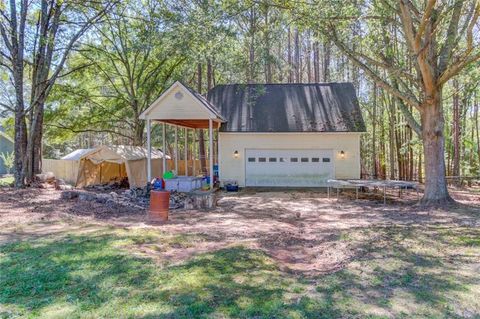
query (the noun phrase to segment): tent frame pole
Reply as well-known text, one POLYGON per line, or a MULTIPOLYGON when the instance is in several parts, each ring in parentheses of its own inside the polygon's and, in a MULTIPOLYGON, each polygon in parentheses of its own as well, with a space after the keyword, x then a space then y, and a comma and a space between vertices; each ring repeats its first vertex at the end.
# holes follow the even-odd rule
POLYGON ((213 123, 212 119, 209 119, 209 163, 210 175, 210 190, 213 190, 214 181, 213 180, 213 123))
POLYGON ((167 170, 166 153, 166 123, 163 123, 162 132, 162 139, 163 147, 162 151, 163 153, 163 173, 164 175, 167 170))
POLYGON ((151 159, 151 120, 149 119, 147 119, 146 127, 147 131, 147 185, 151 182, 152 178, 152 169, 151 164, 152 166, 151 159))

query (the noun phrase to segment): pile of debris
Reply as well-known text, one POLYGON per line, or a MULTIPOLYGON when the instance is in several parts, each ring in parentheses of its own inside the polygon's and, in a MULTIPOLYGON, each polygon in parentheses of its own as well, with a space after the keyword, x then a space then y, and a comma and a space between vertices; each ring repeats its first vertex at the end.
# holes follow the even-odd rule
POLYGON ((34 182, 33 182, 31 186, 33 187, 46 189, 52 187, 56 189, 57 190, 69 190, 73 189, 73 186, 69 185, 62 179, 57 179, 54 174, 53 172, 45 172, 47 173, 36 174, 35 177, 36 177, 34 182))
MULTIPOLYGON (((145 187, 141 188, 138 187, 127 190, 124 192, 124 196, 129 197, 133 201, 135 201, 141 205, 144 205, 146 208, 149 204, 150 196, 150 186, 145 187)), ((170 191, 170 209, 177 209, 185 207, 185 202, 188 197, 186 193, 182 193, 175 191, 170 191)))
POLYGON ((144 187, 136 187, 129 189, 125 191, 125 195, 136 199, 137 198, 149 198, 150 196, 150 188, 148 185, 144 187))
POLYGON ((140 205, 136 202, 131 200, 127 197, 122 195, 115 192, 105 193, 99 193, 81 190, 71 190, 62 192, 61 198, 69 200, 78 198, 79 201, 86 201, 100 203, 114 209, 116 208, 123 207, 139 209, 145 209, 146 206, 140 205))
POLYGON ((173 209, 186 208, 188 197, 186 193, 179 192, 175 191, 171 191, 170 194, 170 209, 173 209))
POLYGON ((136 203, 141 206, 145 208, 149 206, 150 198, 150 187, 148 186, 142 187, 144 188, 136 187, 131 189, 125 190, 123 194, 122 195, 127 198, 131 201, 136 203))
MULTIPOLYGON (((78 198, 79 201, 89 201, 103 204, 113 208, 123 207, 139 209, 143 210, 149 207, 150 201, 150 190, 148 186, 143 188, 135 188, 126 190, 123 192, 115 192, 113 191, 108 193, 85 190, 70 190, 62 192, 61 197, 69 200, 78 198)), ((170 193, 170 210, 184 208, 188 197, 187 194, 174 191, 170 193)))
POLYGON ((93 185, 89 185, 85 187, 85 189, 95 191, 102 191, 104 192, 116 190, 128 188, 129 187, 128 178, 123 179, 119 181, 115 180, 110 181, 110 182, 98 185, 97 184, 93 185))

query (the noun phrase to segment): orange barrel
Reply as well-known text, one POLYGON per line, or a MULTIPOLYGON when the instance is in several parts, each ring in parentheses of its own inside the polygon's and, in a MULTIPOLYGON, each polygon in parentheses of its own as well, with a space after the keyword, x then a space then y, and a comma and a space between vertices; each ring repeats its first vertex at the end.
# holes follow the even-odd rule
POLYGON ((156 221, 167 221, 168 219, 169 205, 170 191, 164 191, 152 190, 150 193, 150 203, 149 216, 151 220, 156 221))

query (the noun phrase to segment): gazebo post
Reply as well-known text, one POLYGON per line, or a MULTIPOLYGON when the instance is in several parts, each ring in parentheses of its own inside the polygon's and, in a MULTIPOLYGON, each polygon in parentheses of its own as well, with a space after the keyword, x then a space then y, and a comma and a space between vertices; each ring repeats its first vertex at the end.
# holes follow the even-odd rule
POLYGON ((163 159, 163 174, 167 171, 166 152, 166 123, 163 123, 162 132, 162 139, 163 147, 162 145, 163 159))
POLYGON ((186 127, 184 129, 184 154, 185 172, 185 176, 188 176, 188 150, 187 146, 188 144, 188 131, 186 127))
POLYGON ((178 165, 178 127, 179 126, 175 125, 175 171, 177 175, 179 174, 178 165))
POLYGON ((196 136, 197 130, 195 127, 193 130, 193 145, 192 149, 193 171, 193 176, 196 176, 196 142, 196 136))
POLYGON ((210 190, 213 190, 213 125, 211 117, 209 120, 209 156, 210 180, 210 190))
POLYGON ((151 158, 151 120, 149 119, 148 118, 146 123, 147 135, 147 184, 151 182, 152 178, 151 158))

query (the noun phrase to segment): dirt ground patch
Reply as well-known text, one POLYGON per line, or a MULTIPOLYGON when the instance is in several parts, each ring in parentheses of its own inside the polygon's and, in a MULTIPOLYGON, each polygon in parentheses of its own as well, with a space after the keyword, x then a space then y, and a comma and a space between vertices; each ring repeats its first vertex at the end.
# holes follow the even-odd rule
POLYGON ((139 252, 169 263, 181 262, 195 255, 237 245, 262 250, 278 262, 284 270, 296 273, 309 274, 329 273, 341 269, 362 251, 355 241, 343 240, 347 233, 353 230, 374 227, 445 227, 480 227, 480 189, 451 189, 452 196, 460 202, 459 206, 431 209, 426 209, 415 205, 413 194, 403 198, 382 206, 381 201, 361 198, 358 202, 351 199, 352 195, 344 194, 339 201, 327 198, 324 192, 307 190, 301 191, 296 190, 271 192, 250 190, 237 193, 221 193, 217 209, 208 212, 179 210, 172 212, 168 223, 161 225, 148 224, 145 211, 132 209, 112 209, 102 204, 60 199, 60 192, 50 189, 34 189, 18 190, 0 188, 0 241, 4 242, 27 236, 40 236, 92 229, 99 227, 120 227, 130 229, 140 229, 157 230, 170 235, 192 235, 199 239, 187 247, 181 245, 167 249, 152 249, 146 244, 137 246, 139 252))

